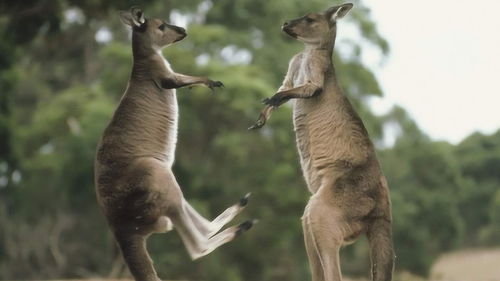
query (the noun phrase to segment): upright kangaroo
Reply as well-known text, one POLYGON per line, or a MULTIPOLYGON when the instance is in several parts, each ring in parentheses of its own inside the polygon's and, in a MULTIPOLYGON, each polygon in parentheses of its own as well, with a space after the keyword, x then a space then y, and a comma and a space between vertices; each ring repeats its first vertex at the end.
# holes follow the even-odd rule
POLYGON ((181 190, 171 170, 174 159, 177 131, 178 108, 175 88, 191 85, 200 84, 212 89, 222 86, 222 82, 175 73, 161 54, 161 49, 186 37, 186 30, 157 19, 145 19, 141 10, 133 7, 130 12, 121 12, 121 20, 132 28, 133 67, 128 86, 112 119, 104 132, 97 149, 95 165, 95 183, 98 202, 121 249, 126 262, 131 272, 137 281, 159 281, 146 248, 146 240, 150 234, 157 232, 166 232, 175 227, 192 259, 198 258, 208 254, 220 246, 230 241, 250 228, 254 221, 248 221, 236 226, 230 227, 219 233, 220 229, 242 211, 248 200, 248 194, 236 204, 230 207, 212 221, 208 221, 195 211, 184 198, 181 190))
POLYGON ((305 242, 314 281, 341 281, 341 272, 339 262, 339 250, 341 246, 352 242, 363 233, 367 234, 370 246, 373 280, 388 281, 392 279, 393 262, 394 258, 391 225, 391 209, 388 186, 377 159, 373 145, 361 120, 342 91, 335 76, 332 55, 336 34, 336 21, 346 15, 353 5, 344 4, 332 7, 321 13, 311 13, 304 16, 284 23, 282 30, 305 44, 305 50, 293 57, 283 83, 276 94, 263 102, 267 105, 263 110, 257 122, 251 129, 259 128, 263 126, 273 110, 289 100, 294 98, 293 118, 297 144, 303 173, 308 187, 312 194, 302 219, 305 242))

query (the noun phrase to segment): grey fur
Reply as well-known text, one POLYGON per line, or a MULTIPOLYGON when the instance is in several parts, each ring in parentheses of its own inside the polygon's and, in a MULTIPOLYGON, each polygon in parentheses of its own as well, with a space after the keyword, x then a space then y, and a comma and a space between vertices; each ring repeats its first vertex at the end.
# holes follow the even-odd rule
POLYGON ((373 281, 391 281, 394 257, 392 242, 391 224, 392 220, 388 186, 377 159, 374 148, 362 121, 342 91, 336 78, 334 66, 331 59, 336 35, 337 20, 343 17, 352 7, 352 3, 333 7, 321 13, 312 13, 284 24, 283 31, 305 44, 305 50, 293 57, 283 83, 276 94, 263 102, 268 105, 263 109, 257 123, 250 129, 261 128, 268 119, 272 111, 290 99, 294 99, 293 121, 302 170, 308 187, 312 195, 306 208, 302 219, 305 242, 314 281, 337 281, 342 280, 339 259, 339 251, 341 246, 352 242, 363 233, 367 234, 370 246, 373 281))
POLYGON ((162 48, 183 39, 186 35, 184 29, 166 23, 158 19, 145 19, 141 10, 134 7, 131 12, 121 12, 122 21, 133 28, 132 42, 134 62, 128 86, 98 146, 95 161, 95 184, 98 202, 119 245, 130 270, 137 281, 155 281, 159 280, 147 251, 146 242, 149 235, 156 232, 166 232, 175 227, 193 260, 208 254, 220 246, 232 240, 250 228, 253 223, 246 223, 245 227, 232 226, 219 233, 220 229, 244 209, 246 204, 236 203, 212 221, 205 219, 185 200, 182 192, 172 172, 177 136, 178 110, 175 88, 196 84, 205 86, 211 89, 222 86, 221 82, 206 78, 183 75, 174 72, 161 53, 162 48))

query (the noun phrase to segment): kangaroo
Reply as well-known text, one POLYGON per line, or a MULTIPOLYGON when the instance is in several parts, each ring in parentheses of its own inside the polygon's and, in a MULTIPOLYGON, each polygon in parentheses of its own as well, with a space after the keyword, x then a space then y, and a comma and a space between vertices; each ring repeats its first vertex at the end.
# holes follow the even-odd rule
POLYGON ((245 195, 240 201, 227 209, 213 220, 209 221, 199 214, 185 199, 171 169, 173 164, 177 137, 178 109, 176 97, 176 88, 193 85, 203 85, 213 90, 224 85, 219 81, 214 81, 207 78, 188 76, 174 72, 161 53, 161 49, 188 36, 183 28, 171 25, 159 19, 146 19, 140 8, 132 8, 130 12, 120 12, 121 20, 132 29, 133 67, 127 88, 109 124, 105 130, 97 149, 95 164, 95 183, 97 200, 120 247, 124 258, 136 281, 155 281, 159 280, 146 248, 146 241, 150 234, 166 232, 175 228, 179 234, 190 256, 194 260, 208 254, 220 246, 232 240, 252 227, 255 221, 249 220, 239 225, 228 228, 219 233, 219 230, 246 207, 250 194, 245 195))
POLYGON ((337 26, 336 22, 347 14, 354 4, 349 3, 332 7, 321 13, 310 13, 304 16, 284 23, 281 29, 288 35, 304 43, 305 49, 292 58, 284 81, 275 95, 263 101, 266 106, 262 111, 256 124, 249 129, 256 129, 264 126, 272 111, 289 100, 294 99, 293 120, 301 166, 308 187, 312 195, 306 207, 302 220, 306 248, 314 281, 337 281, 342 279, 339 261, 339 251, 341 246, 354 242, 362 233, 366 233, 369 241, 372 267, 372 279, 378 281, 388 281, 392 279, 393 263, 394 258, 391 227, 392 221, 388 186, 377 159, 374 148, 362 121, 342 91, 336 78, 332 58, 337 26))

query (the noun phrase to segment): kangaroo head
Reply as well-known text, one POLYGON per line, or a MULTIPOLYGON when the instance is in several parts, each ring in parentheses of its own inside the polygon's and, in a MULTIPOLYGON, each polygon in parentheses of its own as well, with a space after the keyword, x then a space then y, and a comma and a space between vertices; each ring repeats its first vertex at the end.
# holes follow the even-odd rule
POLYGON ((354 5, 350 3, 332 7, 323 12, 317 13, 309 13, 302 17, 285 22, 282 27, 283 31, 294 38, 308 45, 319 45, 323 43, 333 41, 336 34, 336 24, 337 20, 345 16, 354 5))
POLYGON ((133 44, 137 46, 139 49, 146 50, 151 50, 158 51, 167 46, 183 39, 187 36, 185 29, 177 26, 171 25, 160 19, 151 19, 145 18, 142 10, 133 6, 129 12, 124 11, 120 12, 120 17, 123 23, 131 27, 133 31, 133 44))

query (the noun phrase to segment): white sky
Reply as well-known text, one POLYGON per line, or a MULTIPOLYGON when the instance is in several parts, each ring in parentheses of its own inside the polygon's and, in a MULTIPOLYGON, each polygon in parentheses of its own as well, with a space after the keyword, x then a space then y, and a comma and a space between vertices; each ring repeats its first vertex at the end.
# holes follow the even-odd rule
POLYGON ((453 0, 415 1, 399 0, 364 1, 372 9, 372 17, 377 24, 379 31, 389 42, 391 49, 389 58, 383 66, 375 67, 377 77, 385 93, 385 98, 372 102, 375 112, 382 112, 395 103, 405 108, 423 130, 434 139, 445 140, 456 143, 473 132, 491 133, 500 128, 500 1, 496 0, 471 1, 453 0))

